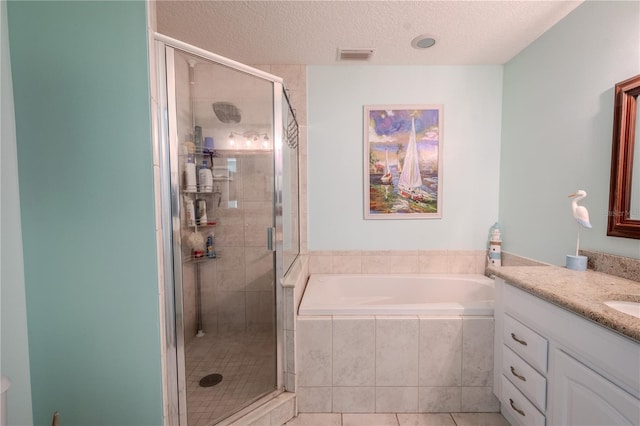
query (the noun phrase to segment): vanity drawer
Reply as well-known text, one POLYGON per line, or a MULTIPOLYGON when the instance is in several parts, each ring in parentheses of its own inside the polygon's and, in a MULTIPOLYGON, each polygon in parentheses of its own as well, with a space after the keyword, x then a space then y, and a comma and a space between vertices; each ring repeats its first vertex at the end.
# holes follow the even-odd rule
POLYGON ((503 405, 503 410, 506 410, 510 412, 512 418, 516 420, 520 426, 544 426, 546 422, 545 416, 538 411, 535 407, 506 377, 502 376, 502 392, 501 401, 503 405))
POLYGON ((503 327, 503 340, 506 345, 532 366, 542 373, 546 373, 547 369, 547 363, 548 343, 546 339, 505 313, 503 327))
POLYGON ((506 346, 503 346, 502 357, 502 373, 532 402, 543 412, 546 406, 546 378, 541 375, 521 358, 506 346))

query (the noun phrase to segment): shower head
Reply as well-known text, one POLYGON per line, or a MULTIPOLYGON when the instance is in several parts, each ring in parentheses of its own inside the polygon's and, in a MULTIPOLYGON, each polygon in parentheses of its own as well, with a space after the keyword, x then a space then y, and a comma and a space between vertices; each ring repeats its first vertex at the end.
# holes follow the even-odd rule
POLYGON ((217 118, 223 123, 239 123, 241 119, 241 115, 240 111, 234 104, 227 102, 214 102, 212 105, 213 110, 217 118))

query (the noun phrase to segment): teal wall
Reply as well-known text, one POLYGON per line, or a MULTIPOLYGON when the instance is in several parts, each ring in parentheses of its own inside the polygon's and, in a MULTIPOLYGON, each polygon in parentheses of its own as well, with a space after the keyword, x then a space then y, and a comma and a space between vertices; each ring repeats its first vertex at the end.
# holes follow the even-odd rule
POLYGON ((589 195, 581 204, 588 208, 593 228, 581 231, 581 248, 636 258, 640 258, 640 240, 606 237, 613 116, 613 88, 616 83, 640 73, 640 2, 606 2, 586 1, 508 63, 504 69, 504 87, 500 176, 500 220, 503 227, 503 250, 563 266, 566 255, 575 252, 577 226, 572 216, 568 195, 579 189, 585 190, 589 195))
POLYGON ((308 245, 311 250, 428 250, 448 249, 469 250, 485 249, 488 230, 498 218, 500 127, 502 91, 502 66, 309 66, 307 70, 308 102, 308 245), (363 179, 363 105, 395 105, 400 104, 443 104, 442 152, 443 156, 442 185, 442 218, 413 220, 364 220, 363 179))
POLYGON ((162 393, 152 157, 149 102, 149 84, 145 3, 124 1, 88 2, 9 2, 8 15, 15 107, 31 377, 34 424, 50 424, 53 411, 60 410, 63 425, 158 425, 162 423, 162 393))
POLYGON ((9 425, 33 425, 29 365, 29 359, 23 258, 19 198, 19 192, 12 85, 10 63, 6 2, 0 2, 0 91, 1 169, 1 214, 1 263, 0 320, 1 330, 0 355, 2 375, 9 377, 12 383, 7 395, 8 421, 9 425))

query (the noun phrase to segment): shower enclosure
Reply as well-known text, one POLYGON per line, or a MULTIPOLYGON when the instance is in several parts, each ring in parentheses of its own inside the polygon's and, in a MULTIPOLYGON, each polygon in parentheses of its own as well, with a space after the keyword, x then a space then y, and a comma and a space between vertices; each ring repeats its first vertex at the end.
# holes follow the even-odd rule
POLYGON ((280 78, 161 35, 156 35, 156 57, 158 72, 160 174, 163 226, 165 293, 166 363, 170 424, 197 426, 212 425, 282 391, 282 290, 280 281, 299 253, 298 206, 298 126, 280 78))

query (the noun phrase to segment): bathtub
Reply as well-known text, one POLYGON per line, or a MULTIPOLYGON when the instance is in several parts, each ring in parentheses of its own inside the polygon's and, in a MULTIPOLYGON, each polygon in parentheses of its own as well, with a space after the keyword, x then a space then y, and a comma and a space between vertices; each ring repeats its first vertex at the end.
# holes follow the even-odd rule
POLYGON ((399 412, 498 412, 500 405, 492 389, 494 325, 493 311, 494 281, 481 275, 327 275, 310 276, 296 319, 296 356, 295 360, 297 405, 300 412, 380 413, 399 412))
POLYGON ((492 316, 494 301, 494 281, 482 275, 476 274, 414 274, 382 275, 348 274, 337 275, 329 274, 315 274, 310 277, 299 308, 299 316, 318 315, 483 315, 492 316))

